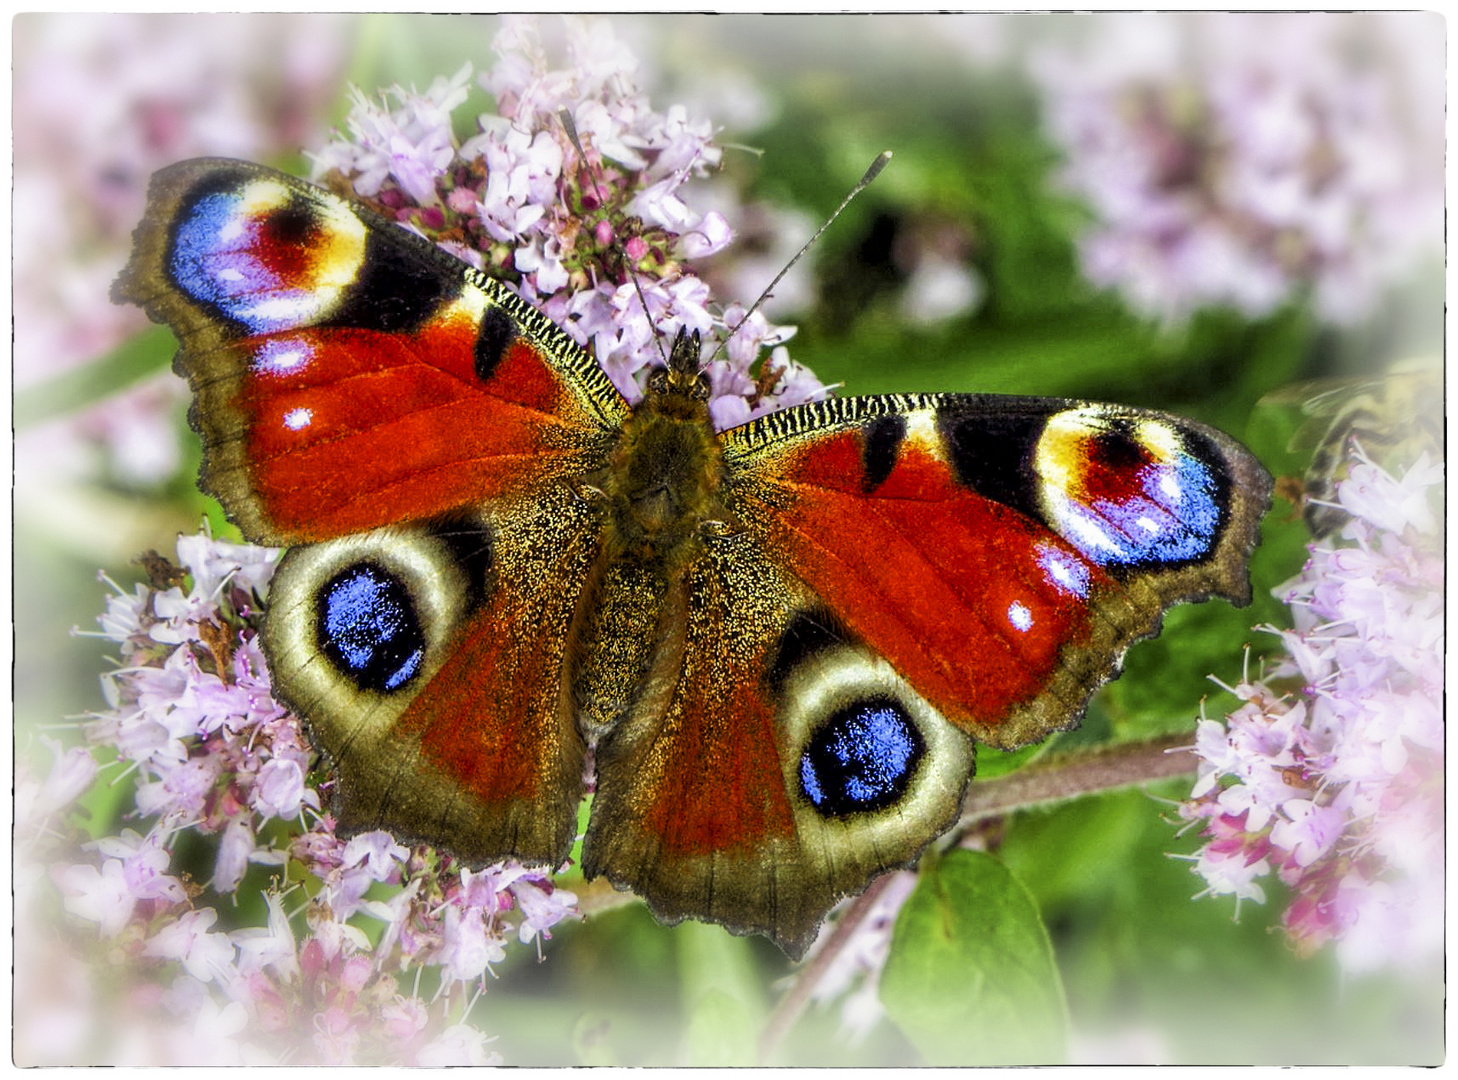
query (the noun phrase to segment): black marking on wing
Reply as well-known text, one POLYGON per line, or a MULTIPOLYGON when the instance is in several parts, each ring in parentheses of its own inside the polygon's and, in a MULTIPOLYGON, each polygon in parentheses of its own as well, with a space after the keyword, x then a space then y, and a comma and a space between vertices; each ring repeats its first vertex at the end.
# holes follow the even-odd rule
POLYGON ((906 421, 903 415, 891 415, 876 418, 868 422, 863 432, 863 463, 864 467, 863 490, 867 495, 871 494, 887 479, 894 467, 906 432, 906 421))
POLYGON ((1046 412, 1015 411, 1000 415, 982 410, 965 413, 952 409, 939 410, 937 421, 947 453, 959 483, 984 497, 1016 509, 1033 518, 1038 518, 1036 475, 1033 466, 1033 458, 1048 415, 1058 407, 1053 403, 1046 412))
POLYGON ((483 384, 489 381, 511 345, 518 335, 518 328, 506 311, 500 306, 492 305, 486 309, 481 323, 475 348, 475 373, 483 384))
POLYGON ((777 697, 782 691, 785 683, 799 665, 812 656, 843 644, 852 637, 850 633, 829 611, 821 609, 803 609, 795 613, 781 635, 776 652, 767 672, 767 679, 771 692, 777 697))

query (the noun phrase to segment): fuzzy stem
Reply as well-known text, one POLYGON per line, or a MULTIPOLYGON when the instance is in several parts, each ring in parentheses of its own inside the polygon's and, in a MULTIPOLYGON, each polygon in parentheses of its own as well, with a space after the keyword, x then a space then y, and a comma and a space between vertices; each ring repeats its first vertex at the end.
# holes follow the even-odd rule
POLYGON ((1185 732, 1137 743, 1128 743, 1080 754, 1050 755, 1012 773, 991 780, 970 784, 958 828, 964 828, 981 820, 1017 810, 1064 801, 1076 797, 1135 784, 1154 781, 1193 772, 1196 766, 1190 733, 1185 732))

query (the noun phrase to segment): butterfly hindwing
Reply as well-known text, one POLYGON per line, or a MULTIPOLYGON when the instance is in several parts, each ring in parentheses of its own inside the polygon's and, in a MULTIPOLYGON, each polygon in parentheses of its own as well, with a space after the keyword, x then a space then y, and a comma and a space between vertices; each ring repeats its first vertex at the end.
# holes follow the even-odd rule
POLYGON ((307 721, 311 738, 332 760, 340 781, 340 823, 350 830, 382 828, 439 844, 473 863, 512 855, 528 863, 560 867, 571 848, 582 791, 585 750, 566 691, 567 642, 588 572, 597 554, 601 524, 593 508, 568 488, 559 487, 428 526, 396 527, 291 549, 274 578, 263 640, 274 678, 307 721))
POLYGON ((850 634, 800 581, 765 553, 755 536, 740 531, 710 536, 682 579, 678 621, 664 639, 678 645, 664 651, 637 706, 597 744, 597 795, 584 848, 584 871, 641 894, 658 917, 673 923, 687 916, 720 922, 736 931, 768 934, 793 957, 805 952, 827 910, 841 897, 859 891, 877 872, 912 861, 929 840, 954 824, 973 765, 971 739, 941 717, 890 665, 850 634))
POLYGON ((148 216, 137 232, 134 257, 113 292, 171 325, 182 343, 176 363, 197 395, 191 417, 205 444, 202 482, 252 540, 281 544, 322 539, 434 516, 483 499, 507 496, 599 467, 628 407, 593 360, 530 305, 425 239, 355 204, 281 173, 241 162, 201 159, 173 165, 153 178, 148 216))

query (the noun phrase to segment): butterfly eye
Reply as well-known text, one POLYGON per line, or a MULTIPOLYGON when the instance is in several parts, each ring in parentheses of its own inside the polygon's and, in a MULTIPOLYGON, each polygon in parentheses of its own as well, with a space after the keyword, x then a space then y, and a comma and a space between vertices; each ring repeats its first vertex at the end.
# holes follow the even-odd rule
POLYGON ((861 702, 833 713, 813 734, 800 759, 800 789, 823 816, 836 817, 861 811, 881 810, 895 804, 905 793, 925 751, 924 743, 910 715, 895 699, 884 697, 861 702))
POLYGON ((695 400, 702 401, 707 401, 711 394, 711 387, 709 377, 701 371, 696 377, 693 387, 692 395, 695 400))
POLYGON ((317 635, 321 651, 362 689, 380 692, 398 690, 419 672, 426 644, 410 594, 400 579, 372 562, 352 565, 331 578, 320 590, 317 635))
POLYGON ((654 394, 661 394, 667 391, 669 383, 668 370, 661 368, 652 369, 647 378, 647 389, 654 394))

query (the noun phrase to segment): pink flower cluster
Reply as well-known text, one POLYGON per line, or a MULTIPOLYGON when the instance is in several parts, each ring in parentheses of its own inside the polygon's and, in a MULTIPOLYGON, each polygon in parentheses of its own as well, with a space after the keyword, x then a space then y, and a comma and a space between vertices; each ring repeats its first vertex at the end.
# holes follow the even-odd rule
POLYGON ((1262 879, 1273 872, 1291 891, 1282 924, 1296 951, 1304 956, 1333 941, 1342 967, 1352 973, 1406 965, 1441 953, 1443 934, 1443 669, 1444 639, 1442 542, 1432 502, 1441 497, 1443 469, 1424 454, 1398 479, 1373 464, 1358 451, 1337 496, 1350 518, 1340 541, 1314 543, 1303 574, 1283 588, 1295 627, 1278 633, 1288 654, 1262 680, 1245 680, 1233 691, 1244 703, 1221 722, 1202 718, 1198 728, 1199 778, 1181 813, 1202 825, 1207 842, 1193 867, 1212 893, 1263 902, 1262 879))
POLYGON ((393 87, 377 103, 357 93, 343 132, 314 156, 314 177, 342 177, 357 195, 481 270, 507 281, 593 354, 630 402, 642 397, 641 380, 681 328, 725 340, 724 357, 710 364, 712 417, 721 429, 824 392, 814 376, 791 362, 781 344, 793 330, 771 325, 757 312, 741 325, 743 308, 712 311, 708 285, 685 265, 724 249, 732 235, 723 213, 694 211, 682 196, 683 185, 715 168, 721 157, 709 122, 692 118, 681 105, 657 113, 636 86, 637 61, 605 23, 566 19, 561 28, 566 65, 553 67, 543 29, 531 18, 506 18, 493 44, 499 61, 478 81, 495 98, 496 112, 478 117, 479 133, 458 144, 451 117, 468 99, 471 67, 437 80, 424 92, 393 87), (569 115, 584 152, 580 157, 561 116, 569 115), (754 366, 766 346, 774 352, 758 374, 754 366))
POLYGON ((1369 313, 1381 289, 1410 275, 1421 257, 1437 258, 1443 237, 1443 27, 1435 13, 1360 14, 1246 13, 1096 15, 1083 21, 1094 30, 1082 48, 1046 48, 1033 57, 1032 70, 1044 93, 1046 128, 1067 156, 1060 183, 1089 204, 1097 220, 1081 240, 1085 276, 1099 286, 1118 288, 1138 312, 1172 321, 1184 320, 1198 307, 1224 304, 1254 318, 1308 296, 1323 321, 1351 325, 1369 313))
MULTIPOLYGON (((141 311, 106 302, 108 287, 126 260, 132 231, 144 210, 146 184, 154 171, 179 159, 206 154, 261 159, 292 149, 321 131, 323 114, 334 94, 349 20, 339 16, 266 17, 254 15, 29 15, 15 22, 14 140, 14 379, 22 390, 95 360, 147 325, 141 311)), ((174 474, 183 457, 171 415, 186 389, 170 372, 96 408, 21 437, 38 469, 86 474, 108 469, 123 482, 150 484, 174 474)))
POLYGON ((96 945, 62 956, 17 955, 18 975, 29 989, 48 985, 37 967, 104 965, 111 986, 124 974, 123 1000, 94 1003, 89 1019, 40 990, 20 1001, 21 1029, 77 1028, 69 1047, 38 1041, 24 1048, 38 1062, 90 1060, 137 1063, 485 1063, 487 1038, 461 1020, 512 937, 529 944, 575 913, 575 896, 554 886, 546 875, 509 862, 474 871, 425 846, 406 848, 382 831, 342 837, 321 805, 321 774, 296 718, 273 699, 254 626, 279 554, 271 549, 222 543, 202 535, 178 538, 179 567, 154 554, 145 561, 152 581, 109 598, 100 634, 121 647, 121 664, 103 679, 111 708, 82 725, 93 752, 46 743, 55 761, 46 779, 23 777, 18 791, 19 833, 29 851, 18 908, 28 929, 44 926, 57 901, 74 922, 93 927, 96 945), (97 756, 115 761, 108 783, 134 785, 133 828, 87 841, 79 859, 64 827, 71 802, 94 784, 97 756), (221 929, 221 905, 235 903, 251 866, 266 899, 266 925, 221 929), (102 1047, 86 1045, 108 1009, 124 1013, 133 1034, 102 1047), (399 988, 400 977, 418 981, 426 971, 440 990, 431 1001, 399 988), (191 879, 201 865, 209 876, 205 885, 191 879))

